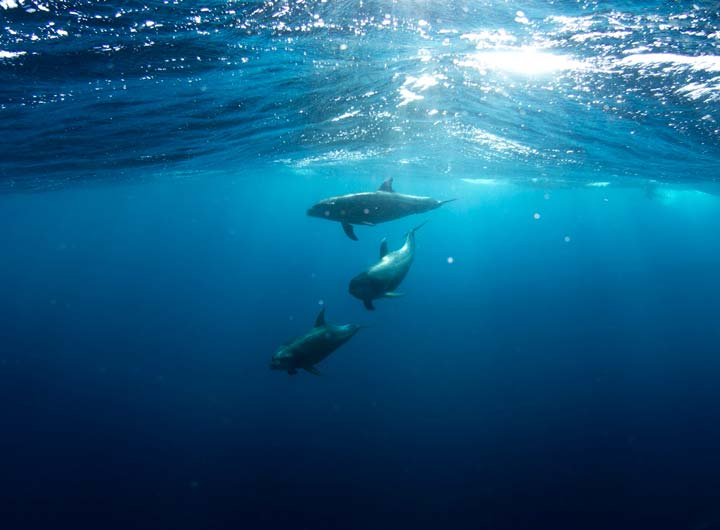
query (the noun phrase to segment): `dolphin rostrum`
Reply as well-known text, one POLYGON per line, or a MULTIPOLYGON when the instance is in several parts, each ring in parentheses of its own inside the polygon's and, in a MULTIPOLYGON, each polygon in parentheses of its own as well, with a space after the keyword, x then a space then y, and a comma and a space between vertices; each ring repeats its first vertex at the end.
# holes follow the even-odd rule
POLYGON ((387 240, 383 239, 380 248, 380 261, 351 280, 348 291, 354 296, 362 301, 368 310, 374 310, 373 300, 385 297, 397 297, 402 295, 394 291, 406 276, 414 259, 415 249, 415 232, 426 223, 422 223, 406 234, 405 243, 401 248, 392 252, 388 252, 387 240))
POLYGON ((360 327, 354 324, 338 325, 326 324, 324 307, 318 314, 314 327, 303 335, 282 345, 273 356, 270 365, 270 369, 286 371, 291 375, 297 374, 299 368, 315 375, 321 375, 315 365, 327 357, 339 347, 353 337, 360 327))
POLYGON ((392 186, 393 178, 391 177, 384 181, 377 191, 356 193, 324 199, 311 207, 307 212, 309 216, 322 218, 340 222, 347 236, 353 240, 359 240, 354 232, 353 225, 366 225, 370 226, 380 223, 397 219, 408 215, 426 212, 437 208, 456 199, 440 201, 433 198, 401 194, 394 192, 392 186))

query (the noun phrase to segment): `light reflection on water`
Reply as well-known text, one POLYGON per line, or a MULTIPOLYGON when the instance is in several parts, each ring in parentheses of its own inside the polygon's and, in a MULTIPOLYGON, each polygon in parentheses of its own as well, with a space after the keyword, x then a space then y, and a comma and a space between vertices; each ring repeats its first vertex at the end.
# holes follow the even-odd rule
POLYGON ((540 173, 547 178, 569 170, 613 177, 708 178, 720 155, 718 22, 713 9, 674 4, 670 11, 635 10, 626 4, 592 3, 567 6, 530 6, 520 11, 503 3, 280 2, 243 3, 212 2, 202 6, 129 3, 120 6, 75 2, 59 7, 7 0, 0 4, 7 23, 0 33, 0 113, 0 134, 9 139, 0 149, 5 164, 0 178, 42 177, 102 178, 107 171, 152 165, 222 168, 229 161, 282 161, 303 167, 346 164, 360 170, 364 162, 381 156, 389 165, 404 164, 419 173, 478 179, 478 167, 494 173, 540 173))

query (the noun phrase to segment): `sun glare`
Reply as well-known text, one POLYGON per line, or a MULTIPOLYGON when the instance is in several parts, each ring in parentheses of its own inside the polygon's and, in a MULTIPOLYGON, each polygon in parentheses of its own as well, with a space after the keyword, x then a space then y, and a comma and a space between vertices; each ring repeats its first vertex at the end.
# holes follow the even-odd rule
POLYGON ((578 69, 582 67, 581 63, 566 56, 537 51, 532 48, 519 48, 505 51, 483 51, 470 55, 466 60, 458 62, 462 66, 477 68, 482 71, 491 70, 498 70, 521 74, 530 75, 546 74, 564 70, 578 69))

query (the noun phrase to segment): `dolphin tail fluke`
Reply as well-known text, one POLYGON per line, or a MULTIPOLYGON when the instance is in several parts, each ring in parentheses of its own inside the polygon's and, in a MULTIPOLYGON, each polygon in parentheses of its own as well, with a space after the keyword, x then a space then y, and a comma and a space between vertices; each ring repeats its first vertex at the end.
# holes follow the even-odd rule
POLYGON ((342 226, 342 227, 346 235, 351 239, 355 241, 358 241, 358 239, 354 232, 354 228, 353 227, 350 223, 344 222, 343 221, 342 226))
POLYGON ((414 235, 415 232, 421 228, 430 221, 427 220, 422 223, 418 225, 409 231, 408 235, 414 235))
POLYGON ((364 306, 369 310, 375 310, 372 300, 368 299, 367 299, 363 301, 364 306))

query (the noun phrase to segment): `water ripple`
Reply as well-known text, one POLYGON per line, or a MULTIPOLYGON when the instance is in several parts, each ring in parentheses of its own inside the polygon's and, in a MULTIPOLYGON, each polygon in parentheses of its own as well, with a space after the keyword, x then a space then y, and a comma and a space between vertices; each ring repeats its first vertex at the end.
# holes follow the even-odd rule
POLYGON ((281 162, 296 168, 348 166, 359 172, 380 162, 424 175, 476 179, 489 175, 564 175, 572 171, 578 179, 637 177, 670 180, 715 178, 720 158, 720 49, 720 20, 712 2, 666 4, 650 9, 624 3, 588 2, 531 3, 521 11, 499 2, 406 3, 331 1, 206 2, 201 6, 180 1, 104 3, 70 0, 49 4, 31 0, 1 0, 0 11, 5 20, 0 35, 0 131, 5 139, 0 148, 0 181, 16 188, 43 179, 62 183, 114 177, 113 173, 147 167, 156 171, 224 167, 229 163, 281 162))

